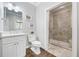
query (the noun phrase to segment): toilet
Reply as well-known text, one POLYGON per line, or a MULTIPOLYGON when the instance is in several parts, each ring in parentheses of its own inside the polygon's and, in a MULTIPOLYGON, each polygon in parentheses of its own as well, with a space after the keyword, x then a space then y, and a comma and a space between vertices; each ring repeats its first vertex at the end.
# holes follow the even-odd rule
POLYGON ((31 34, 28 34, 28 40, 31 44, 31 49, 34 53, 38 55, 39 54, 41 53, 40 49, 41 45, 41 42, 40 41, 36 39, 36 36, 32 31, 31 34))

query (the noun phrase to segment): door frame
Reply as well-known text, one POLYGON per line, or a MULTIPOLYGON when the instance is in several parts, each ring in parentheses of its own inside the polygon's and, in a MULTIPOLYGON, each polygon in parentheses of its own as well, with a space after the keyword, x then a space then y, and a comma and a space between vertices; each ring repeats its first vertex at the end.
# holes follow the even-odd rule
MULTIPOLYGON (((76 57, 77 55, 77 3, 76 2, 72 2, 72 57, 76 57)), ((46 50, 48 48, 48 44, 49 36, 49 11, 53 9, 66 3, 68 2, 62 2, 64 3, 60 3, 54 6, 50 6, 47 10, 46 8, 46 27, 47 25, 46 29, 47 35, 46 33, 47 38, 46 43, 46 50)))

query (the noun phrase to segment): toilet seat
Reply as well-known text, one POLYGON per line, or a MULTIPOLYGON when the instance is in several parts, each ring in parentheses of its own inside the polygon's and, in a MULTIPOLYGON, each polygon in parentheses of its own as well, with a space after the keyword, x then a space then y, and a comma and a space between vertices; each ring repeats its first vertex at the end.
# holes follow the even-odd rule
POLYGON ((40 47, 41 46, 41 42, 39 41, 34 41, 33 40, 32 45, 40 47))
POLYGON ((32 44, 41 44, 41 42, 39 41, 33 41, 32 44))

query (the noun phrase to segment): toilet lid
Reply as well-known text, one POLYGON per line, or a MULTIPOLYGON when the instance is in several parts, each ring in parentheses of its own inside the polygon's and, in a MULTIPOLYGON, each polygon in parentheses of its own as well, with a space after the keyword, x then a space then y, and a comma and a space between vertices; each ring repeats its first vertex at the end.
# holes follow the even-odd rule
POLYGON ((33 41, 32 44, 41 44, 41 42, 39 41, 33 41))

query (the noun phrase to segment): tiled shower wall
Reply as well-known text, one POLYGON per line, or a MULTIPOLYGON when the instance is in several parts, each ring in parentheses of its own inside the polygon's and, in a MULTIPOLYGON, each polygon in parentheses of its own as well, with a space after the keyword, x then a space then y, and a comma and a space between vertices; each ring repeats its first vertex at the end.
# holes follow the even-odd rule
POLYGON ((71 18, 71 13, 72 9, 70 4, 69 6, 67 6, 58 10, 54 12, 51 11, 50 14, 49 27, 49 39, 53 39, 61 41, 68 42, 72 39, 72 31, 71 18))

